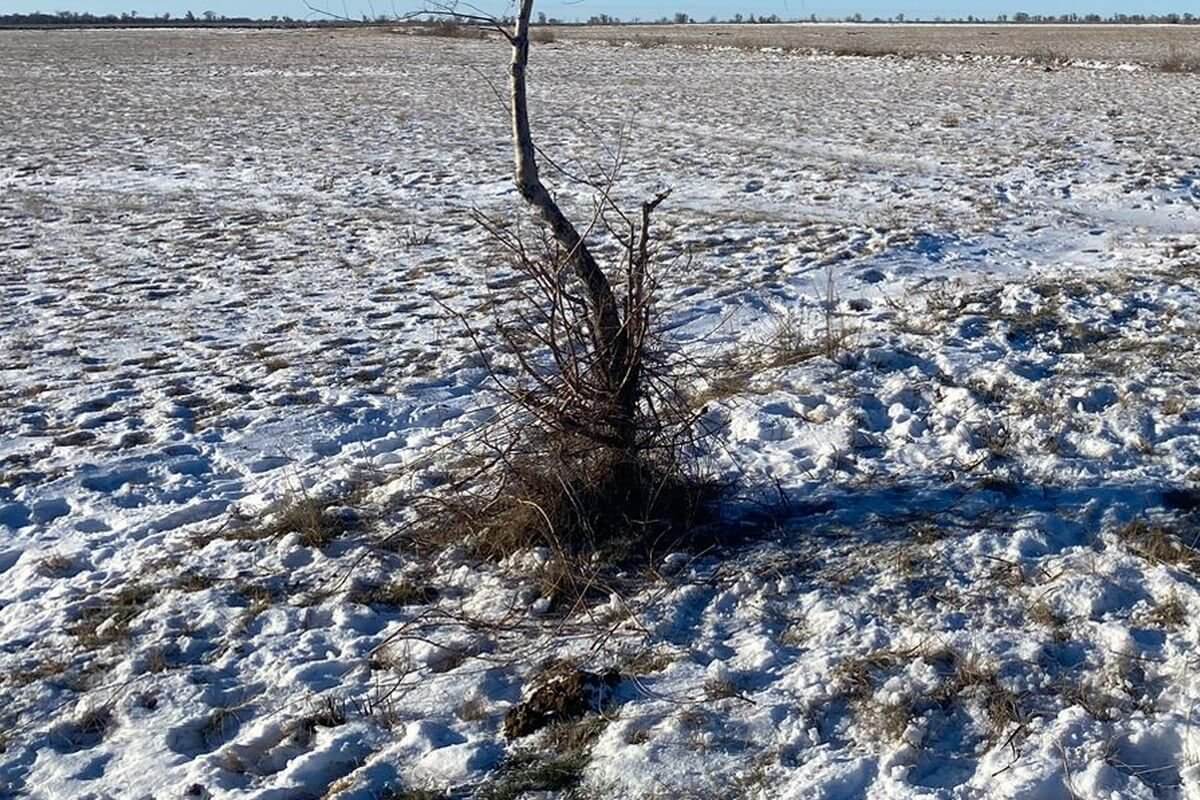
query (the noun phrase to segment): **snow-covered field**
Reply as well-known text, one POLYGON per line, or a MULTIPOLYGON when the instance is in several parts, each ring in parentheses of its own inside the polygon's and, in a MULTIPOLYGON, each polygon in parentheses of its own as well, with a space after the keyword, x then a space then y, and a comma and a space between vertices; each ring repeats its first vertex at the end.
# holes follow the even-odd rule
MULTIPOLYGON (((808 357, 749 375, 711 375, 709 418, 729 431, 717 466, 740 481, 739 508, 761 499, 778 519, 772 534, 720 552, 671 556, 634 593, 569 617, 544 613, 527 557, 502 566, 377 546, 395 525, 394 499, 429 482, 496 402, 478 354, 443 304, 486 326, 489 308, 514 282, 468 214, 515 212, 504 113, 487 82, 505 80, 502 44, 358 32, 114 32, 0 33, 0 795, 41 798, 372 798, 568 796, 602 798, 1200 798, 1200 685, 1197 680, 1200 471, 1200 78, 1140 71, 566 44, 538 46, 530 74, 535 131, 547 152, 576 172, 602 167, 622 125, 630 135, 619 193, 631 201, 673 187, 658 219, 667 250, 692 256, 666 289, 671 337, 692 352, 736 354, 782 332, 808 357), (621 673, 603 715, 513 741, 501 723, 548 662, 621 673), (316 531, 295 514, 259 517, 278 503, 331 508, 316 531)), ((563 185, 566 202, 586 211, 589 194, 563 185)))

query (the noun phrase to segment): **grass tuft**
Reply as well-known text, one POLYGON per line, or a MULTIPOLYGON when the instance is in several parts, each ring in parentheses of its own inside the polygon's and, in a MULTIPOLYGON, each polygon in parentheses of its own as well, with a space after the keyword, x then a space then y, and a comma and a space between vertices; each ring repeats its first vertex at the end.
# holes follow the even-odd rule
POLYGON ((854 700, 867 700, 874 692, 873 679, 874 673, 896 668, 920 654, 919 647, 906 650, 879 650, 863 656, 847 659, 837 666, 833 673, 834 680, 841 688, 842 694, 854 700))
POLYGON ((661 672, 677 660, 677 656, 666 650, 646 649, 633 654, 621 662, 618 670, 623 674, 638 676, 642 676, 661 672))
POLYGON ((483 800, 517 800, 533 792, 564 792, 575 788, 581 783, 584 770, 590 759, 590 753, 582 751, 561 754, 541 755, 533 753, 521 753, 509 759, 501 769, 500 774, 495 780, 484 788, 480 795, 483 800))
POLYGON ((1168 527, 1136 520, 1117 531, 1117 538, 1135 554, 1151 562, 1181 567, 1200 575, 1200 551, 1184 543, 1176 532, 1168 527))
POLYGON ((652 455, 627 460, 607 448, 595 448, 568 435, 535 446, 527 455, 513 456, 505 466, 499 495, 462 497, 425 515, 416 538, 435 547, 464 544, 471 555, 484 561, 501 561, 515 554, 544 553, 544 557, 514 562, 536 581, 550 612, 569 613, 588 601, 609 599, 622 574, 628 576, 653 563, 659 554, 712 543, 702 540, 723 487, 717 483, 685 472, 679 464, 658 464, 652 455))
POLYGON ((1186 607, 1177 595, 1173 593, 1166 598, 1156 604, 1146 616, 1146 623, 1154 627, 1167 631, 1174 630, 1182 626, 1187 620, 1188 616, 1186 607))
POLYGON ((307 748, 315 735, 318 728, 334 728, 345 724, 348 720, 348 708, 344 699, 333 696, 325 696, 316 702, 308 714, 292 721, 288 726, 288 737, 292 743, 307 748))
POLYGON ((237 730, 241 723, 241 714, 245 706, 224 706, 216 708, 209 714, 200 730, 200 735, 206 747, 212 750, 222 743, 237 730))
POLYGON ((431 604, 438 599, 439 593, 433 586, 402 580, 398 580, 382 585, 369 585, 351 590, 346 597, 350 602, 363 605, 374 606, 400 607, 431 604))
POLYGON ((98 602, 87 607, 82 611, 74 624, 67 627, 66 632, 75 637, 79 645, 90 651, 128 640, 130 635, 129 625, 139 615, 157 590, 145 584, 134 583, 113 594, 100 598, 98 602))
POLYGON ((484 39, 487 35, 483 29, 477 26, 464 24, 451 19, 440 19, 405 29, 410 35, 462 39, 484 39))
POLYGON ((858 704, 857 711, 859 719, 872 734, 886 741, 900 741, 915 715, 911 702, 902 700, 897 702, 886 703, 876 702, 866 702, 858 704))
POLYGON ((704 690, 706 698, 710 700, 715 700, 732 698, 741 696, 741 692, 736 682, 730 678, 726 677, 714 677, 707 680, 704 684, 704 690))
POLYGON ((189 593, 207 590, 216 584, 216 580, 210 576, 199 573, 191 572, 187 572, 177 578, 173 584, 173 587, 181 591, 189 593))
POLYGON ((58 677, 67 671, 69 664, 65 661, 48 657, 27 668, 15 669, 4 676, 4 682, 10 686, 23 687, 44 680, 48 680, 58 677))
POLYGON ((1200 57, 1188 55, 1173 45, 1169 53, 1157 66, 1160 72, 1178 74, 1200 73, 1200 57))
POLYGON ((117 723, 110 706, 102 705, 86 709, 76 718, 54 728, 50 733, 52 742, 61 750, 68 752, 91 748, 99 744, 117 723))
POLYGON ((38 561, 37 572, 40 576, 50 578, 61 578, 70 576, 75 566, 75 559, 67 555, 55 553, 47 556, 38 561))
POLYGON ((231 630, 236 636, 245 633, 258 617, 272 606, 277 599, 276 594, 271 588, 262 585, 246 583, 236 588, 236 595, 245 604, 244 609, 235 622, 231 630))
POLYGON ((308 547, 323 548, 353 528, 356 520, 329 511, 331 501, 308 496, 289 498, 257 524, 244 518, 236 520, 238 524, 196 537, 197 544, 202 546, 216 539, 239 541, 256 541, 279 538, 294 533, 298 535, 302 544, 308 547))
POLYGON ((460 720, 470 722, 486 720, 489 716, 486 703, 481 698, 471 698, 464 701, 456 710, 456 714, 460 720))

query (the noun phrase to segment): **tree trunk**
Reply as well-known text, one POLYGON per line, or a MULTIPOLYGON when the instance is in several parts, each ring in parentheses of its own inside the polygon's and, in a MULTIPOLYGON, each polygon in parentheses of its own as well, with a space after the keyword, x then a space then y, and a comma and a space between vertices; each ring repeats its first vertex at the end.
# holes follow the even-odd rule
POLYGON ((565 216, 539 178, 527 107, 526 74, 529 51, 529 24, 534 0, 521 0, 512 40, 512 58, 510 70, 511 107, 514 153, 514 180, 523 198, 537 210, 549 226, 555 238, 568 253, 573 270, 583 285, 590 316, 590 335, 599 367, 611 393, 619 417, 617 437, 633 446, 633 421, 637 400, 637 365, 630 364, 629 332, 623 323, 610 282, 595 260, 576 228, 565 216))

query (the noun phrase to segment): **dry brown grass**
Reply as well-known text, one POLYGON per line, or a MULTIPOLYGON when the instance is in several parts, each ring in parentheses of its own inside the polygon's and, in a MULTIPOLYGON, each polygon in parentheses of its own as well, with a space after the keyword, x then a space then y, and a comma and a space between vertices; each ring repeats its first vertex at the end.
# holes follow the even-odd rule
POLYGON ((1065 621, 1052 607, 1051 605, 1044 600, 1039 599, 1030 604, 1028 611, 1028 617, 1030 621, 1038 625, 1055 630, 1059 629, 1064 625, 1065 621))
POLYGON ((173 667, 173 656, 176 655, 167 648, 155 646, 149 649, 145 655, 145 664, 144 668, 146 672, 154 674, 165 672, 173 667))
POLYGON ((972 698, 981 706, 988 719, 990 727, 990 738, 993 744, 1000 741, 1013 724, 1022 725, 1025 718, 1019 697, 1000 683, 996 670, 977 658, 950 652, 947 657, 953 665, 953 672, 934 695, 938 702, 945 704, 959 700, 965 696, 972 698))
POLYGON ((216 583, 216 579, 204 574, 190 571, 179 576, 172 585, 172 587, 187 593, 202 591, 209 589, 216 583))
POLYGON ((887 703, 875 701, 874 696, 877 674, 901 668, 905 664, 919 656, 919 647, 909 650, 882 650, 844 661, 834 670, 833 676, 841 694, 849 700, 858 718, 871 733, 883 741, 896 741, 901 737, 915 713, 912 702, 906 699, 887 703))
POLYGON ((1123 527, 1117 531, 1117 538, 1135 554, 1151 562, 1179 567, 1200 575, 1200 553, 1193 545, 1186 542, 1177 531, 1167 526, 1143 521, 1136 521, 1123 527))
POLYGON ((719 402, 749 392, 754 378, 767 371, 791 367, 823 356, 841 364, 852 360, 852 352, 860 330, 838 309, 836 296, 831 294, 823 300, 823 310, 807 314, 794 310, 778 311, 772 315, 762 335, 751 337, 725 353, 705 368, 705 385, 702 391, 694 392, 689 398, 690 405, 699 408, 711 402, 719 402))
POLYGON ((1172 44, 1167 56, 1160 61, 1157 66, 1160 71, 1166 73, 1200 73, 1200 55, 1190 55, 1180 46, 1172 44))
POLYGON ((1155 604, 1145 617, 1146 624, 1169 631, 1179 628, 1186 622, 1188 617, 1187 608, 1176 594, 1172 594, 1155 604))
POLYGON ((757 49, 766 47, 858 56, 920 56, 973 55, 1022 59, 1039 65, 1074 60, 1120 61, 1154 65, 1174 62, 1173 54, 1195 52, 1195 30, 1192 26, 1116 25, 1091 26, 1033 25, 828 25, 794 24, 764 25, 693 24, 685 25, 574 26, 554 28, 559 39, 593 40, 618 44, 629 42, 642 46, 668 45, 757 49))
POLYGON ((348 592, 347 601, 364 605, 398 607, 417 605, 426 605, 436 601, 439 593, 434 587, 422 583, 405 580, 396 580, 385 584, 358 587, 348 592))
POLYGON ((69 666, 68 662, 51 657, 47 657, 28 667, 14 669, 3 676, 4 682, 10 686, 23 687, 42 680, 48 680, 59 676, 66 672, 69 666))
POLYGON ((329 512, 328 508, 334 504, 331 500, 302 495, 287 498, 272 512, 262 520, 237 519, 217 530, 197 537, 197 544, 201 546, 214 539, 224 539, 238 541, 256 541, 277 538, 293 533, 298 534, 302 543, 307 547, 323 548, 354 527, 354 521, 329 512))
POLYGON ((1088 681, 1063 682, 1058 688, 1061 700, 1067 706, 1077 706, 1084 709, 1090 716, 1099 721, 1111 722, 1117 719, 1121 713, 1122 703, 1115 697, 1096 684, 1088 681))
POLYGON ((401 648, 388 646, 375 651, 370 658, 369 665, 372 670, 389 672, 404 675, 414 670, 414 663, 409 653, 401 648))
POLYGON ((214 709, 208 716, 200 730, 201 737, 207 747, 214 748, 224 741, 226 737, 235 731, 240 724, 243 715, 249 713, 245 706, 223 706, 214 709))
POLYGON ((677 660, 677 656, 665 650, 656 650, 648 649, 632 655, 621 662, 619 670, 622 674, 637 676, 650 675, 664 670, 677 660))
POLYGON ((74 623, 66 628, 66 632, 74 636, 81 647, 91 650, 126 641, 130 636, 129 625, 141 612, 157 591, 153 587, 143 584, 133 583, 114 593, 100 597, 81 612, 74 623))
POLYGON ((549 794, 568 792, 576 788, 582 780, 584 770, 591 756, 583 750, 561 754, 543 754, 523 752, 507 760, 493 780, 483 788, 478 796, 486 800, 517 800, 522 797, 541 796, 571 796, 564 794, 549 794))
POLYGON ((721 373, 710 377, 704 389, 693 394, 691 401, 694 407, 702 408, 710 403, 723 401, 748 392, 755 372, 748 364, 736 355, 730 355, 721 367, 721 373))
POLYGON ((578 720, 558 723, 548 727, 543 736, 543 744, 551 750, 559 753, 576 752, 590 747, 604 730, 609 720, 602 716, 590 715, 578 720))
POLYGON ((709 679, 705 682, 703 687, 706 698, 710 700, 718 700, 739 697, 742 693, 735 680, 727 677, 715 677, 709 679))
POLYGON ((698 545, 723 486, 689 472, 672 460, 659 461, 655 452, 628 462, 612 451, 566 435, 537 440, 523 455, 510 456, 487 488, 490 494, 462 492, 453 500, 429 505, 413 540, 435 548, 464 545, 473 556, 491 562, 542 547, 550 556, 528 570, 554 611, 568 613, 590 598, 608 598, 621 571, 629 574, 653 564, 658 555, 698 545))
POLYGON ((471 698, 466 700, 460 705, 456 711, 456 716, 463 721, 481 721, 486 720, 489 716, 487 705, 481 698, 471 698))
POLYGON ((856 712, 861 724, 874 736, 884 741, 891 742, 900 740, 916 714, 911 703, 907 701, 889 703, 869 702, 859 702, 856 712))
POLYGON ((307 748, 316 734, 318 728, 334 728, 345 724, 348 720, 348 707, 344 700, 336 696, 328 695, 314 702, 308 713, 290 722, 287 726, 287 734, 290 741, 299 746, 307 748))
POLYGON ((462 39, 485 39, 488 35, 487 31, 479 26, 465 23, 450 19, 441 19, 395 29, 409 35, 462 39))
POLYGON ((854 700, 866 700, 874 691, 874 673, 897 668, 917 657, 921 651, 919 647, 907 650, 880 650, 861 656, 845 660, 834 669, 833 676, 835 682, 840 688, 842 694, 854 700))
POLYGON ((592 746, 609 722, 603 716, 589 715, 578 720, 558 723, 546 729, 537 750, 518 750, 507 759, 490 782, 484 786, 478 796, 487 800, 516 800, 523 797, 562 792, 553 796, 576 797, 575 791, 581 782, 584 770, 590 760, 592 746))
POLYGON ((116 719, 110 706, 106 705, 88 707, 73 719, 58 725, 49 732, 52 743, 59 748, 70 750, 82 749, 94 746, 104 739, 116 725, 116 719))
POLYGON ((378 800, 450 800, 450 796, 440 791, 423 788, 395 788, 393 789, 386 789, 381 793, 377 795, 378 800))
POLYGON ((236 587, 235 591, 237 595, 245 604, 243 610, 235 621, 231 632, 235 635, 240 635, 246 632, 258 617, 272 606, 277 598, 275 592, 269 587, 258 584, 246 583, 236 587))
POLYGON ((1025 716, 1020 697, 1002 685, 995 669, 976 658, 945 648, 918 647, 907 650, 882 650, 843 662, 833 673, 843 696, 850 700, 856 712, 870 730, 886 740, 897 740, 903 735, 910 721, 924 709, 937 705, 944 706, 969 701, 977 703, 987 717, 991 744, 1010 740, 1023 728, 1025 716), (883 703, 875 700, 875 690, 882 673, 896 672, 918 657, 935 666, 945 677, 937 688, 927 695, 883 703))
POLYGON ((40 576, 51 578, 60 578, 69 576, 75 565, 75 558, 61 554, 52 554, 42 558, 38 563, 37 571, 40 576))

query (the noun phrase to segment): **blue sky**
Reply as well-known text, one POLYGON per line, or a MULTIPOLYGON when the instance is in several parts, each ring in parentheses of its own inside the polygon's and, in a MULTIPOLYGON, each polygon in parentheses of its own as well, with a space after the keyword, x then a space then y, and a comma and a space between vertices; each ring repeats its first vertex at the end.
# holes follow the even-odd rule
MULTIPOLYGON (((764 15, 776 14, 783 18, 832 17, 840 18, 859 12, 866 18, 887 18, 901 12, 909 18, 965 17, 970 14, 986 18, 1023 11, 1031 14, 1096 13, 1106 16, 1117 12, 1157 14, 1194 10, 1195 0, 1151 0, 1132 2, 1125 0, 987 0, 981 3, 968 0, 579 0, 575 2, 545 0, 534 7, 550 16, 566 19, 583 19, 602 12, 625 19, 640 18, 649 21, 681 10, 702 21, 713 14, 722 19, 736 13, 764 15)), ((169 12, 180 17, 189 9, 198 14, 206 10, 230 16, 257 16, 286 15, 298 18, 314 16, 300 0, 123 0, 0 0, 0 12, 56 11, 66 9, 106 14, 135 11, 144 17, 169 12)), ((362 14, 402 12, 419 9, 423 5, 393 0, 310 0, 315 5, 356 17, 362 14)), ((504 11, 505 4, 481 2, 489 10, 504 11)))

